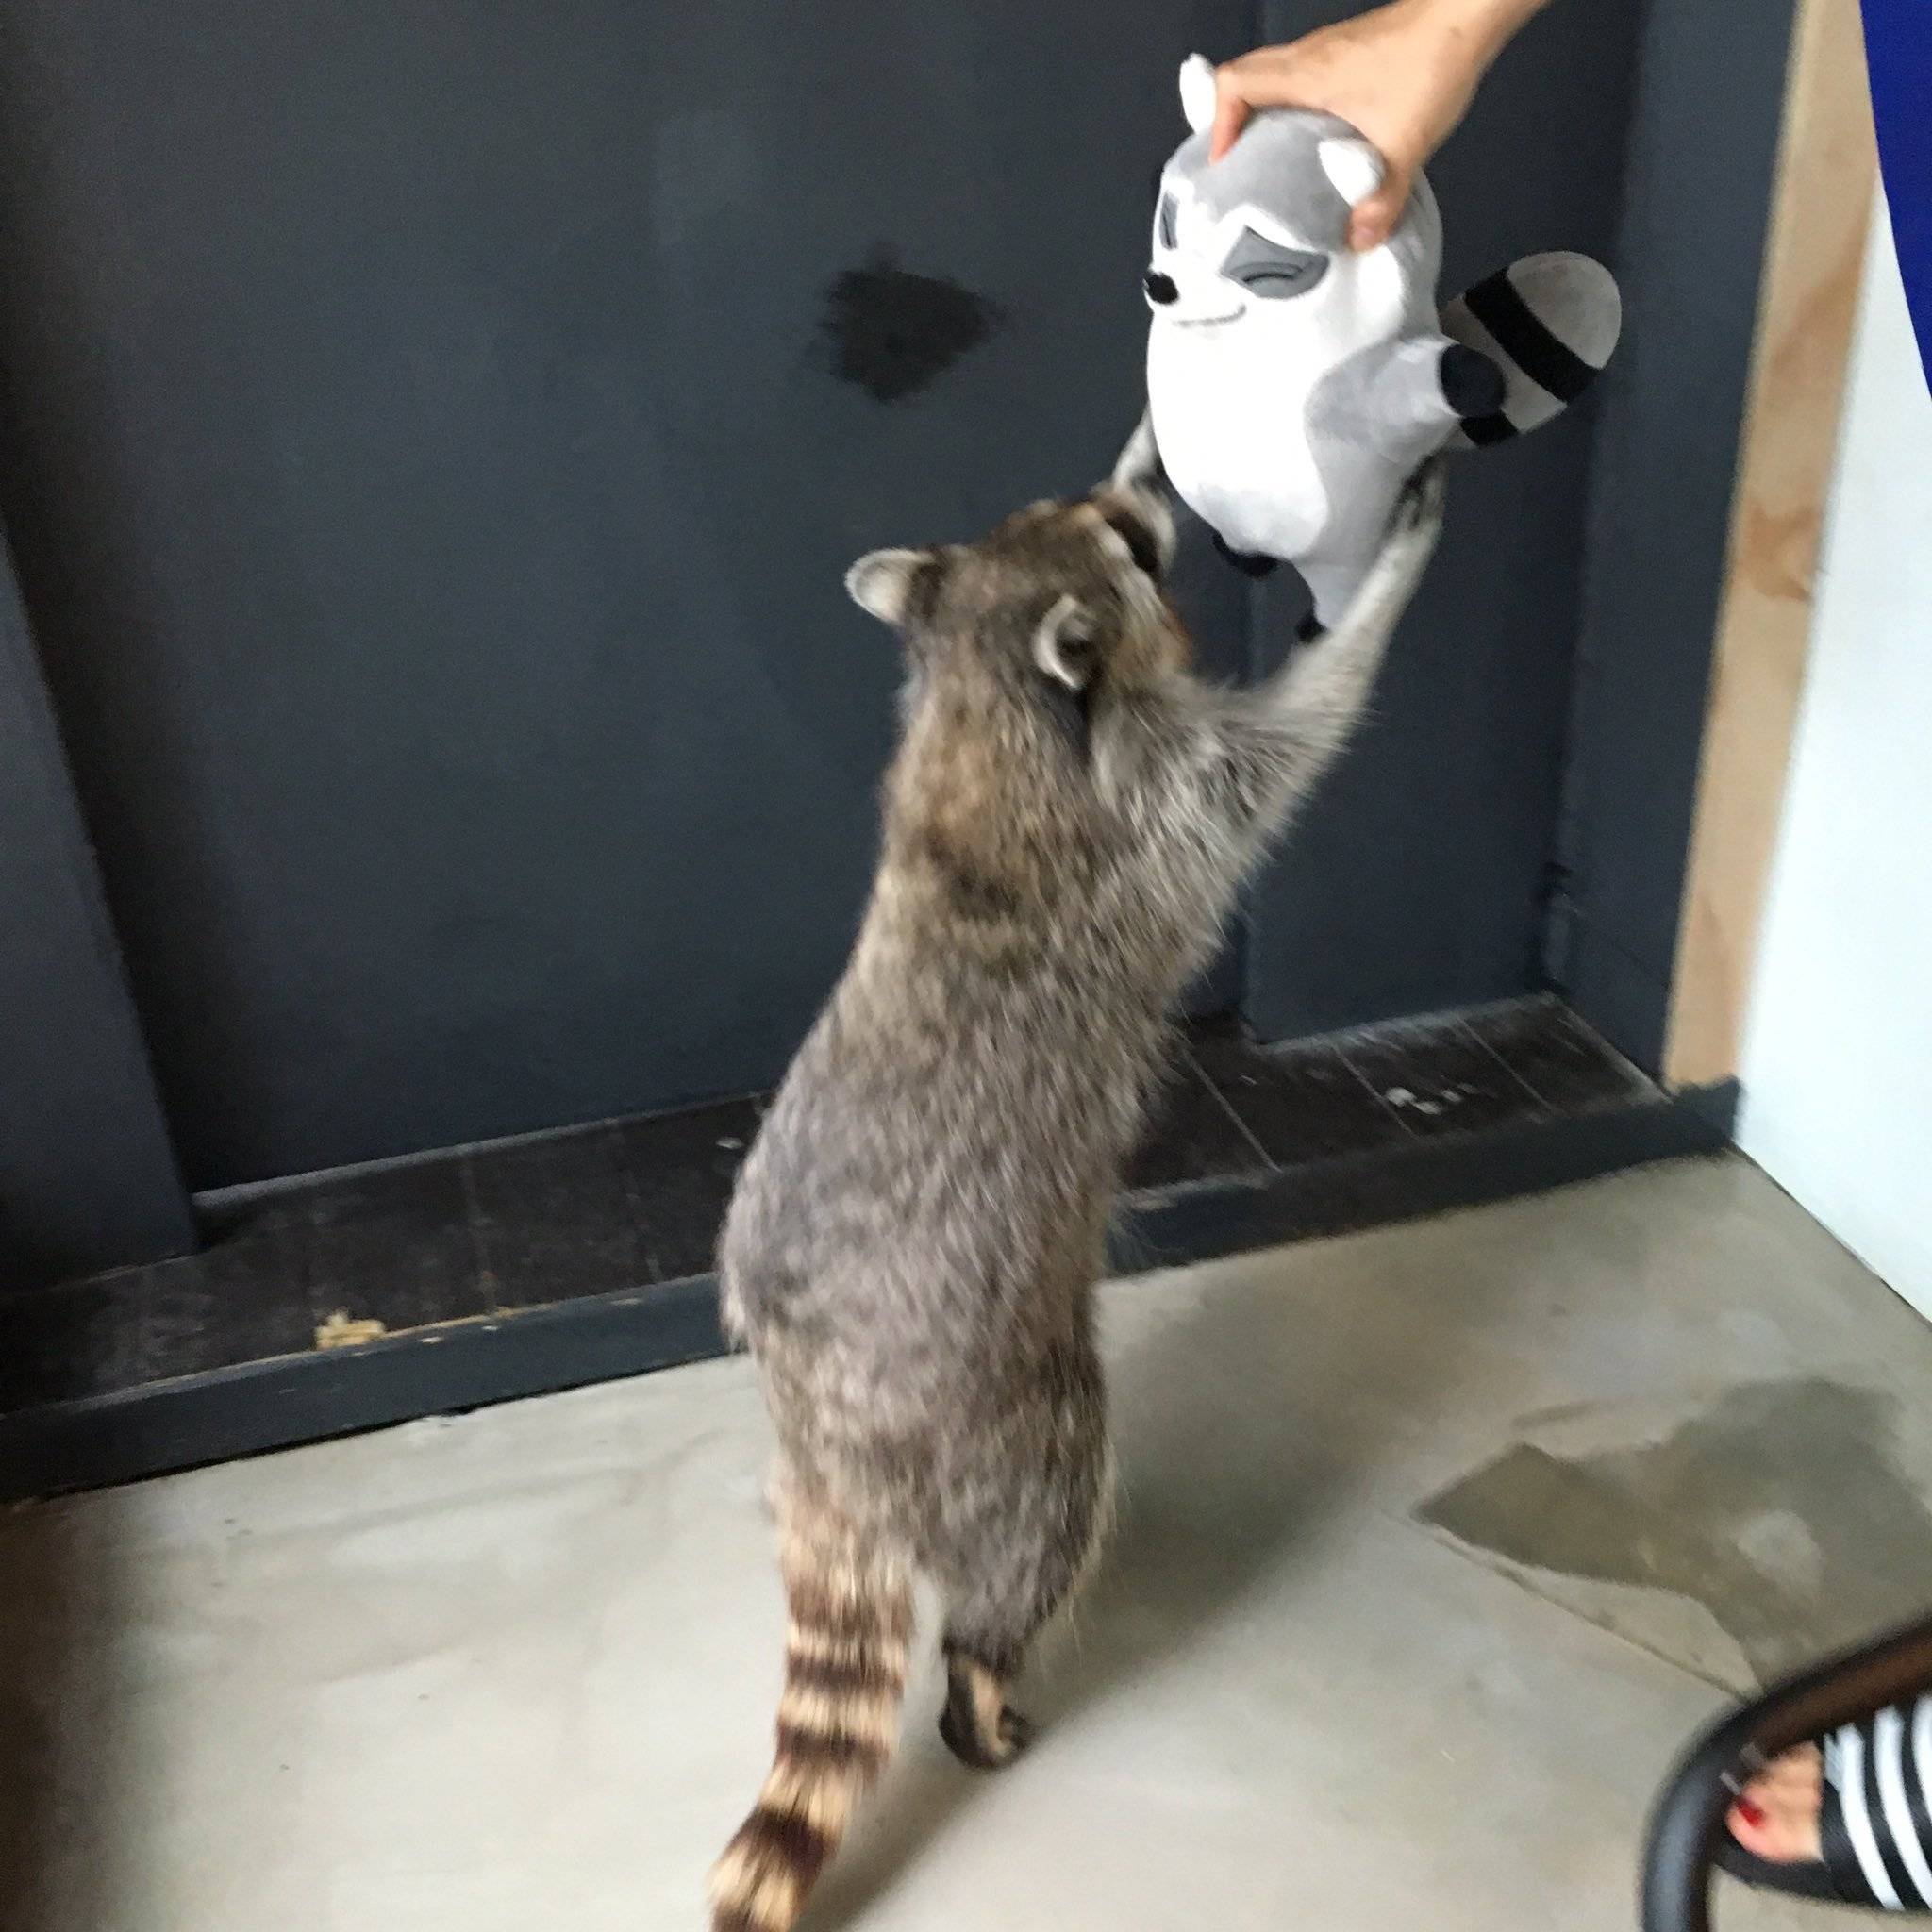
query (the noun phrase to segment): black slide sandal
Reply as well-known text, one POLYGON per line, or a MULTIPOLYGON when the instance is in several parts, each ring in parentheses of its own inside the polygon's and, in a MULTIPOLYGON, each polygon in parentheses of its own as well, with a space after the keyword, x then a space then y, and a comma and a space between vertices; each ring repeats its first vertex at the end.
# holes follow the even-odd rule
POLYGON ((1788 1680, 1714 1724, 1689 1750, 1660 1795, 1648 1833, 1642 1876, 1643 1932, 1709 1932, 1710 1873, 1715 1866, 1763 1889, 1844 1905, 1859 1905, 1907 1915, 1928 1915, 1914 1853, 1932 1870, 1932 1624, 1931 1618, 1853 1654, 1788 1680), (1823 1739, 1827 1750, 1825 1803, 1821 1821, 1825 1855, 1824 1861, 1791 1866, 1757 1858, 1731 1840, 1724 1822, 1736 1787, 1756 1769, 1795 1745, 1823 1739), (1909 1848, 1900 1846, 1893 1821, 1913 1839, 1909 1848), (1916 1756, 1923 1738, 1927 1756, 1916 1756))
POLYGON ((1855 1724, 1847 1724, 1823 1740, 1824 1770, 1820 1825, 1823 1857, 1819 1860, 1782 1863, 1758 1857, 1727 1837, 1720 1842, 1716 1863, 1733 1875, 1760 1889, 1907 1915, 1932 1914, 1932 1809, 1928 1809, 1927 1784, 1932 1778, 1932 1694, 1907 1705, 1895 1705, 1855 1724))
POLYGON ((1725 1838, 1721 1840, 1714 1860, 1717 1867, 1752 1887, 1838 1904, 1851 1903, 1840 1894, 1824 1862, 1782 1863, 1763 1858, 1725 1838))

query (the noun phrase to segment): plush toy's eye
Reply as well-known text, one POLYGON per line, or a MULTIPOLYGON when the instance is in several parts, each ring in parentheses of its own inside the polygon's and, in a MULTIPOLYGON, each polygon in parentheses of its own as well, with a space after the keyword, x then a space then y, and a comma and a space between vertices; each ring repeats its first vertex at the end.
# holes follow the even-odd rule
POLYGON ((1321 280, 1330 261, 1326 253, 1289 248, 1247 228, 1224 262, 1223 273, 1258 297, 1276 299, 1296 296, 1307 291, 1321 280))
POLYGON ((1175 195, 1170 192, 1161 196, 1158 206, 1158 232, 1162 246, 1171 249, 1175 247, 1177 240, 1177 203, 1175 195))

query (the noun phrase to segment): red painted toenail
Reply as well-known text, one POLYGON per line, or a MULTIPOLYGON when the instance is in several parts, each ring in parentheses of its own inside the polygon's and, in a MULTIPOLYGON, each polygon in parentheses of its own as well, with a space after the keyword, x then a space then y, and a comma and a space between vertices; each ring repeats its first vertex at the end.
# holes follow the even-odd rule
POLYGON ((1736 1801, 1735 1808, 1740 1818, 1746 1824, 1754 1827, 1762 1827, 1767 1822, 1767 1815, 1760 1806, 1748 1798, 1740 1797, 1736 1801))

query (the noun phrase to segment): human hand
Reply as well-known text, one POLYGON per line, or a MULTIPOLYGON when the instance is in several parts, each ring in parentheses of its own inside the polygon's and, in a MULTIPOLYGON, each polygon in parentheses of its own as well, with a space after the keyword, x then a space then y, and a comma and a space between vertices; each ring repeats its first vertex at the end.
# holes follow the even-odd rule
POLYGON ((1389 4, 1278 46, 1258 49, 1218 68, 1209 160, 1224 155, 1253 109, 1293 106, 1330 112, 1349 122, 1379 151, 1386 164, 1383 181, 1353 211, 1348 242, 1358 251, 1384 242, 1402 213, 1415 174, 1461 120, 1482 77, 1505 43, 1544 0, 1393 0, 1389 4))

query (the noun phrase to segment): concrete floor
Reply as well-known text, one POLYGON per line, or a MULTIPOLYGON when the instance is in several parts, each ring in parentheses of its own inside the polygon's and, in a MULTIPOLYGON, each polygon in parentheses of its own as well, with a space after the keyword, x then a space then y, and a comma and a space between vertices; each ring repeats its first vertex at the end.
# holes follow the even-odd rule
MULTIPOLYGON (((1734 1160, 1654 1170, 1534 1200, 1112 1287, 1105 1298, 1124 1494, 1121 1529, 1080 1616, 1041 1658, 1024 1699, 1042 1726, 1032 1754, 991 1778, 957 1769, 936 1739, 933 1673, 917 1679, 905 1746, 808 1923, 878 1932, 1124 1926, 1140 1932, 1624 1930, 1640 1819, 1662 1767, 1728 1686, 1932 1600, 1932 1332, 1753 1170, 1734 1160)), ((758 1495, 767 1433, 746 1364, 732 1360, 209 1471, 0 1518, 0 1924, 16 1932, 630 1932, 698 1926, 702 1874, 761 1776, 777 1680, 781 1615, 758 1495)), ((1740 1897, 1727 1927, 1816 1925, 1816 1916, 1740 1897)))

